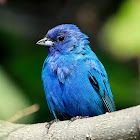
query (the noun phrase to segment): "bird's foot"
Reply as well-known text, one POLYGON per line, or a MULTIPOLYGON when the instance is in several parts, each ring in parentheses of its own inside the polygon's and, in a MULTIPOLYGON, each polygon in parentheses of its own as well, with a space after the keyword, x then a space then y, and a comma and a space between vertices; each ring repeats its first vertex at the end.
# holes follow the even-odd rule
POLYGON ((49 129, 53 123, 59 122, 61 120, 57 119, 55 119, 47 123, 45 127, 49 130, 49 129))
POLYGON ((72 122, 78 119, 88 118, 90 116, 83 116, 85 117, 79 116, 77 116, 70 119, 71 123, 72 122))

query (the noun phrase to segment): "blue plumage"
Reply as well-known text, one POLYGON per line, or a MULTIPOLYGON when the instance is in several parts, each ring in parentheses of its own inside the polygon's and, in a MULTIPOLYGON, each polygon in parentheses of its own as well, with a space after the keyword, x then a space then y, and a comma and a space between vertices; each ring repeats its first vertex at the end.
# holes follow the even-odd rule
POLYGON ((63 24, 56 27, 48 31, 48 32, 44 38, 36 43, 40 45, 48 46, 49 54, 44 63, 42 71, 42 78, 47 101, 50 110, 53 114, 57 120, 56 111, 62 114, 67 114, 73 117, 78 116, 94 116, 102 114, 106 112, 110 112, 115 111, 115 106, 113 97, 108 80, 108 77, 104 67, 95 54, 91 49, 88 44, 88 36, 82 33, 78 27, 72 24, 63 24))

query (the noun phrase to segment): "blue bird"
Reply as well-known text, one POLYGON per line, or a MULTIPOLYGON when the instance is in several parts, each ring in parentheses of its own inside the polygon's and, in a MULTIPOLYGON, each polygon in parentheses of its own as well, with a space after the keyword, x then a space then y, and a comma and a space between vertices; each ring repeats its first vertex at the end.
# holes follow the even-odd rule
POLYGON ((42 70, 42 78, 47 101, 50 110, 53 114, 57 120, 56 111, 62 115, 67 114, 72 117, 81 116, 95 116, 103 114, 107 112, 112 112, 116 110, 115 108, 114 99, 111 90, 106 71, 104 67, 95 54, 91 49, 89 45, 88 36, 81 32, 79 28, 75 25, 71 24, 63 24, 55 27, 48 31, 44 38, 38 41, 37 44, 45 46, 49 46, 48 47, 49 54, 44 63, 42 70))

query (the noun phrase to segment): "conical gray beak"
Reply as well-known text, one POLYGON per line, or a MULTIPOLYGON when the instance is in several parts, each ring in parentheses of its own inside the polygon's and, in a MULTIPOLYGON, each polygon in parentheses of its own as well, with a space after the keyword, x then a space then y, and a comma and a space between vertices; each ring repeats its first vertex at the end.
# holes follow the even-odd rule
POLYGON ((42 39, 37 42, 36 44, 44 46, 53 46, 54 44, 54 42, 45 37, 45 38, 42 39))

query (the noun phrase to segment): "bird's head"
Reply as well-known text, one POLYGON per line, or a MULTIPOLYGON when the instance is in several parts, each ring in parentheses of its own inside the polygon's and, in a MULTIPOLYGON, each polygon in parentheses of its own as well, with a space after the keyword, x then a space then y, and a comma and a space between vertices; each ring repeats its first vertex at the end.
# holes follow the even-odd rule
POLYGON ((61 24, 63 25, 59 25, 55 27, 48 31, 48 32, 43 39, 39 40, 36 44, 46 46, 48 46, 50 51, 59 51, 61 53, 66 53, 71 52, 77 48, 80 44, 85 44, 90 43, 87 40, 88 36, 87 36, 81 32, 79 28, 75 25, 71 24, 61 24))

